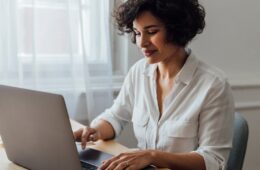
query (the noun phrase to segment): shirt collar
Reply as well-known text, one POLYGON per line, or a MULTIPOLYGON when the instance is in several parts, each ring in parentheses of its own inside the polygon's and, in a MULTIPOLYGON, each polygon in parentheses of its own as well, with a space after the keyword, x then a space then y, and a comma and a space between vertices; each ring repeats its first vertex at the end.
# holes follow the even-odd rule
POLYGON ((149 77, 154 76, 156 72, 155 72, 157 68, 157 63, 155 64, 150 64, 146 62, 145 62, 143 74, 149 77))
MULTIPOLYGON (((192 79, 198 65, 199 61, 191 51, 190 49, 187 49, 187 51, 189 55, 185 63, 180 71, 176 76, 175 81, 177 83, 182 82, 186 84, 190 84, 189 83, 192 79)), ((143 74, 149 77, 151 77, 156 75, 157 64, 150 64, 146 62, 144 66, 144 69, 143 74)))
POLYGON ((180 71, 176 76, 175 81, 177 83, 182 82, 186 84, 189 84, 192 79, 197 68, 199 63, 199 61, 191 51, 190 54, 187 59, 185 63, 180 71))

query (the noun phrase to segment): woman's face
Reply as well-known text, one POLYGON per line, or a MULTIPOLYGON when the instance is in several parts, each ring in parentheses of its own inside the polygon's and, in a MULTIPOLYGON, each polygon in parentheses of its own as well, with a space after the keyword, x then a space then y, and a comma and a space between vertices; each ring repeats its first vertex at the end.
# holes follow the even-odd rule
POLYGON ((167 42, 166 38, 167 34, 166 29, 163 23, 162 23, 148 11, 143 11, 133 22, 133 27, 136 39, 136 43, 138 47, 139 47, 149 63, 151 64, 161 62, 166 62, 171 59, 175 57, 174 56, 180 47, 177 46, 172 43, 167 42))

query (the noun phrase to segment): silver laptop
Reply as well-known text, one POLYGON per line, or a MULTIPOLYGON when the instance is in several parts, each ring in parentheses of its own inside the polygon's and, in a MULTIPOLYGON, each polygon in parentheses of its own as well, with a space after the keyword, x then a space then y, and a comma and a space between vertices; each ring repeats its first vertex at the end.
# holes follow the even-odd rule
POLYGON ((0 132, 8 158, 11 161, 25 168, 35 170, 68 170, 97 169, 103 160, 110 158, 112 155, 95 150, 89 149, 78 151, 74 139, 65 104, 64 99, 61 95, 54 94, 30 90, 0 85, 0 132))

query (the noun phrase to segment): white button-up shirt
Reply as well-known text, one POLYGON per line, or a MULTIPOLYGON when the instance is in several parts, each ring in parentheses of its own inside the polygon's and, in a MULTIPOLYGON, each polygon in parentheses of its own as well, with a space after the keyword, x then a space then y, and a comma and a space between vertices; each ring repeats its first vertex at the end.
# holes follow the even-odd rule
POLYGON ((138 147, 142 149, 156 149, 173 153, 192 152, 196 152, 203 156, 207 170, 225 170, 230 150, 232 146, 232 134, 234 114, 234 105, 232 96, 230 86, 221 71, 206 64, 199 60, 191 53, 183 67, 176 77, 172 91, 164 98, 163 105, 164 110, 160 117, 157 99, 156 86, 156 74, 157 64, 148 64, 144 58, 139 61, 130 69, 119 94, 112 107, 95 119, 92 123, 99 119, 103 119, 107 121, 112 125, 117 136, 118 136, 127 122, 133 122, 134 133, 138 141, 138 147))

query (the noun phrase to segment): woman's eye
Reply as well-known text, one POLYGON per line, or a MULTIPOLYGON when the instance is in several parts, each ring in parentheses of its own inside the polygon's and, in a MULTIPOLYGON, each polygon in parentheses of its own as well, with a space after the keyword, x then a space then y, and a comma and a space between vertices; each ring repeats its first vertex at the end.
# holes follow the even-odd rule
POLYGON ((159 31, 155 30, 146 31, 149 32, 147 33, 152 35, 157 33, 159 31))

